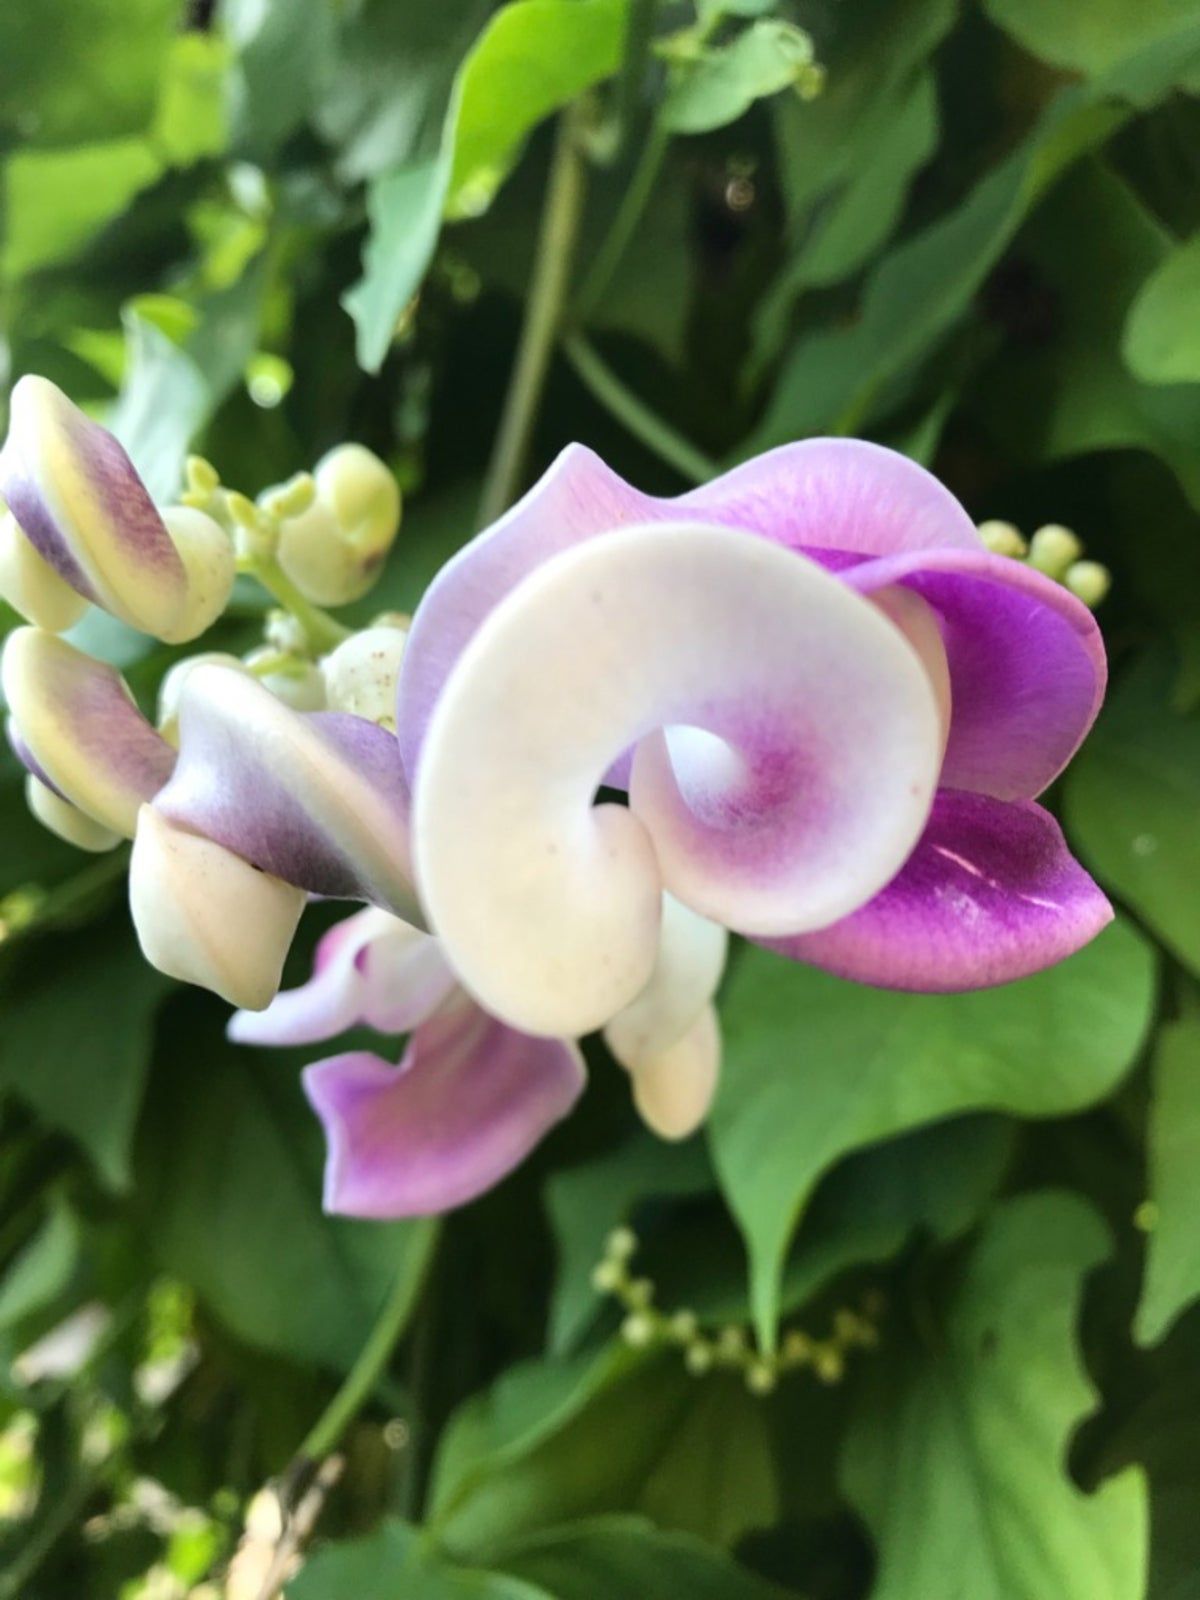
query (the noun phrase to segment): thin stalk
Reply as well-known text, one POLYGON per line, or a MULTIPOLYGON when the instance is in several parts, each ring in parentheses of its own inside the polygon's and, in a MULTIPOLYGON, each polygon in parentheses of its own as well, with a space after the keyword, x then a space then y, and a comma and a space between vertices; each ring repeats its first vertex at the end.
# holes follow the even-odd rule
POLYGON ((287 577, 274 557, 252 563, 247 569, 262 585, 301 625, 312 649, 319 654, 331 650, 350 636, 352 631, 339 623, 325 611, 308 600, 287 577))
POLYGON ((601 300, 641 220, 659 174, 671 137, 659 114, 654 121, 619 207, 582 283, 573 308, 574 320, 584 322, 601 300))
POLYGON ((574 106, 561 116, 545 199, 535 263, 518 349, 480 504, 479 521, 482 527, 495 520, 511 503, 519 489, 527 451, 564 308, 570 268, 581 218, 585 183, 585 171, 577 134, 577 110, 574 106))
POLYGON ((654 21, 658 0, 631 0, 626 30, 625 49, 613 96, 612 139, 609 160, 617 158, 628 144, 636 114, 652 38, 654 21))
POLYGON ((582 334, 574 333, 564 338, 563 349, 574 370, 595 398, 638 439, 684 478, 696 484, 707 482, 720 471, 718 464, 695 447, 659 416, 622 382, 582 334))
POLYGON ((27 894, 38 896, 31 902, 27 919, 16 919, 6 925, 0 908, 0 942, 9 947, 23 937, 49 923, 60 921, 124 874, 129 862, 129 846, 118 846, 64 882, 45 892, 35 888, 14 890, 6 901, 18 901, 27 894))

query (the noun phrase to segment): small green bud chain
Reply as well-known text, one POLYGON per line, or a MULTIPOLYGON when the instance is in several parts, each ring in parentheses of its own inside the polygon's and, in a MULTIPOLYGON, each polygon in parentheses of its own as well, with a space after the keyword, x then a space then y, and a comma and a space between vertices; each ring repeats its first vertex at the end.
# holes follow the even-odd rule
POLYGON ((1095 610, 1109 594, 1112 580, 1109 570, 1098 562, 1086 559, 1083 543, 1074 531, 1060 524, 1047 524, 1038 528, 1028 540, 1013 523, 993 518, 978 525, 978 532, 988 551, 1020 561, 1063 585, 1090 609, 1095 610))

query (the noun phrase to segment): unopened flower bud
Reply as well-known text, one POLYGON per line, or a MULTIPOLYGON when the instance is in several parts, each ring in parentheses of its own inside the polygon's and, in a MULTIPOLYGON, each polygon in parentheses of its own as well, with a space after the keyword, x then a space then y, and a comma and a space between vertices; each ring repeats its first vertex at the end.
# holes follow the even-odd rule
POLYGON ((178 618, 158 636, 171 644, 185 642, 205 632, 225 610, 236 576, 235 554, 229 537, 216 521, 201 510, 181 505, 167 508, 162 513, 163 523, 183 563, 186 580, 184 602, 178 618))
POLYGON ((284 961, 305 903, 305 893, 256 868, 224 847, 174 825, 147 804, 140 812, 130 865, 129 892, 134 925, 146 960, 166 975, 209 989, 236 1007, 261 1011, 277 993, 284 961))
POLYGON ((746 1371, 745 1380, 748 1390, 757 1395, 765 1395, 773 1391, 777 1386, 778 1376, 774 1368, 765 1360, 757 1359, 750 1364, 746 1371))
POLYGON ((747 1341, 745 1331, 739 1326, 731 1324, 721 1328, 717 1341, 717 1351, 721 1358, 727 1361, 737 1361, 747 1350, 747 1341))
POLYGON ((273 670, 261 670, 261 664, 270 659, 278 660, 279 652, 269 647, 251 652, 245 659, 244 666, 280 701, 294 710, 307 712, 326 709, 325 683, 316 663, 294 656, 273 670))
POLYGON ((690 1136, 702 1124, 710 1108, 718 1080, 721 1050, 720 1030, 715 1008, 709 1003, 681 1039, 666 1050, 630 1065, 635 1106, 645 1123, 663 1139, 678 1140, 690 1136))
POLYGON ((1067 570, 1064 580, 1066 587, 1090 609, 1094 609, 1102 603, 1111 588, 1112 579, 1109 570, 1100 563, 1089 560, 1081 560, 1073 563, 1067 570))
POLYGON ((210 497, 220 486, 220 479, 216 468, 203 457, 196 455, 188 455, 185 464, 185 479, 188 490, 198 497, 210 497))
POLYGON ((697 1340, 688 1347, 684 1357, 685 1365, 688 1371, 697 1377, 711 1370, 715 1358, 712 1345, 705 1340, 697 1340))
POLYGON ((624 1341, 633 1348, 646 1348, 653 1341, 655 1329, 653 1319, 643 1312, 634 1312, 625 1318, 621 1326, 621 1335, 624 1341))
POLYGON ((616 1291, 624 1282, 624 1272, 619 1264, 610 1260, 604 1260, 595 1267, 591 1275, 591 1283, 597 1293, 610 1294, 616 1291))
POLYGON ((383 626, 369 628, 350 637, 323 659, 321 666, 329 708, 359 716, 394 730, 397 683, 407 635, 402 629, 383 626))
POLYGON ((1012 522, 996 519, 992 519, 979 524, 978 531, 981 540, 987 549, 993 553, 1017 559, 1023 558, 1028 552, 1028 544, 1016 526, 1012 522))
POLYGON ((605 1245, 605 1253, 610 1259, 626 1262, 636 1253, 638 1243, 636 1235, 629 1227, 619 1227, 612 1230, 607 1237, 605 1245))
POLYGON ((789 1365, 799 1366, 811 1361, 813 1352, 813 1340, 801 1330, 793 1330, 785 1335, 781 1351, 784 1361, 789 1365))
POLYGON ((260 505, 270 515, 281 520, 302 515, 309 510, 316 500, 317 492, 315 481, 311 474, 302 471, 286 483, 263 493, 260 497, 260 505))
POLYGON ((669 1324, 669 1336, 676 1342, 683 1345, 688 1345, 695 1339, 698 1332, 698 1320, 695 1312, 685 1309, 672 1314, 669 1324))
POLYGON ((626 1295, 629 1305, 639 1309, 644 1309, 650 1306, 654 1297, 654 1284, 649 1278, 639 1278, 631 1281, 627 1286, 626 1295))
POLYGON ((1061 524, 1047 524, 1040 528, 1032 535, 1028 557, 1030 566, 1057 580, 1061 580, 1071 565, 1083 555, 1083 545, 1075 533, 1061 524))
POLYGON ((820 1381, 829 1385, 837 1384, 844 1374, 845 1364, 843 1354, 835 1344, 823 1343, 814 1347, 812 1358, 813 1370, 820 1381))
POLYGON ((0 515, 0 596, 28 621, 55 634, 73 626, 87 610, 88 601, 73 589, 38 552, 22 531, 11 513, 0 515))
POLYGON ((32 815, 47 829, 74 847, 90 853, 105 853, 121 842, 121 835, 105 827, 51 789, 33 774, 28 774, 25 783, 26 802, 32 815))
POLYGON ((401 513, 400 493, 396 481, 383 462, 362 446, 347 443, 330 452, 315 468, 316 498, 307 511, 283 521, 277 556, 286 575, 306 597, 321 605, 342 605, 365 594, 375 580, 398 531, 401 513))

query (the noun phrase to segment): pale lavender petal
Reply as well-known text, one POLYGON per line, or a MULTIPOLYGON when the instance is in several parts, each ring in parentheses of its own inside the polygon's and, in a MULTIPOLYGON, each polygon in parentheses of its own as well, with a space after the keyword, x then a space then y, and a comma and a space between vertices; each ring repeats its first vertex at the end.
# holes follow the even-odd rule
POLYGON ((952 715, 941 781, 945 787, 973 790, 1003 799, 1034 798, 1063 770, 1093 723, 1103 698, 1107 669, 1102 636, 1091 612, 1062 586, 1016 560, 979 551, 943 550, 891 556, 857 565, 840 573, 844 582, 866 595, 900 582, 921 596, 938 613, 951 681, 952 715))
POLYGON ((409 795, 394 735, 370 722, 344 713, 300 714, 281 704, 268 690, 239 672, 205 663, 188 674, 179 706, 180 755, 175 774, 156 802, 165 817, 216 841, 282 880, 325 897, 368 900, 417 925, 422 920, 412 883, 408 839, 409 795))
POLYGON ((147 491, 122 446, 109 432, 85 416, 54 384, 30 374, 18 380, 11 397, 9 433, 0 456, 0 494, 35 549, 74 590, 136 626, 156 634, 170 627, 186 601, 187 579, 184 563, 147 491))
POLYGON ((30 771, 59 795, 111 830, 132 838, 140 806, 153 797, 169 779, 176 754, 142 716, 117 670, 84 654, 58 636, 32 628, 18 628, 7 637, 3 658, 3 686, 13 722, 9 740, 30 771))
POLYGON ((899 875, 866 906, 824 930, 784 939, 757 941, 792 958, 873 986, 933 993, 972 990, 1012 981, 1056 964, 1089 942, 1112 918, 1112 909, 1102 892, 1071 855, 1056 819, 1031 801, 1003 802, 981 795, 941 791, 922 840, 899 875))
POLYGON ((465 1203, 501 1181, 572 1108, 584 1087, 585 1071, 577 1047, 564 1041, 526 1036, 509 1029, 463 999, 417 1029, 398 1068, 367 1052, 352 1052, 317 1063, 304 1072, 305 1091, 324 1126, 328 1144, 324 1202, 328 1211, 361 1217, 384 1218, 438 1213, 465 1203))
POLYGON ((414 619, 400 678, 397 727, 407 771, 412 777, 432 708, 450 671, 483 620, 516 585, 549 558, 582 541, 632 524, 663 521, 698 522, 739 528, 785 546, 868 556, 949 546, 973 551, 980 547, 977 532, 959 502, 929 473, 900 454, 867 442, 842 439, 817 439, 781 446, 678 498, 651 497, 634 489, 583 446, 570 445, 519 503, 448 563, 426 593, 414 619))

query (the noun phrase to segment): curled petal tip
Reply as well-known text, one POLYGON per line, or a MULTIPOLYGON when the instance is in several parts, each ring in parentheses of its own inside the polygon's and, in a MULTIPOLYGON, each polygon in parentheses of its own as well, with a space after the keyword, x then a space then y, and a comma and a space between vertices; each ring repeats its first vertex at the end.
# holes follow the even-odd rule
POLYGON ((706 1120, 717 1088, 721 1056, 721 1034, 715 1008, 707 1004, 684 1035, 663 1051, 626 1064, 631 1074, 634 1103, 645 1125, 664 1139, 675 1141, 690 1137, 706 1120))
POLYGON ((304 893, 259 871, 218 844, 174 826, 148 805, 140 813, 130 866, 129 891, 134 923, 145 959, 168 976, 209 989, 237 1007, 261 1011, 277 992, 284 961, 305 903, 304 893))
POLYGON ((604 1027, 604 1037, 612 1054, 627 1068, 669 1050, 689 1029, 717 991, 724 969, 728 943, 727 931, 668 895, 664 896, 659 948, 652 975, 642 992, 604 1027))
POLYGON ((25 785, 26 802, 32 815, 46 828, 69 844, 88 853, 106 853, 121 843, 122 835, 103 826, 57 793, 33 774, 28 773, 25 785))
POLYGON ((63 632, 78 622, 87 609, 88 601, 66 582, 41 555, 21 530, 12 513, 5 513, 0 519, 0 595, 27 621, 50 632, 63 632))
POLYGON ((185 578, 181 607, 177 616, 158 636, 170 644, 187 642, 205 632, 224 612, 236 577, 236 562, 232 541, 215 520, 200 510, 185 506, 166 508, 162 515, 164 526, 183 563, 185 578))
POLYGON ((517 587, 487 618, 447 679, 430 723, 417 776, 414 812, 415 863, 431 922, 467 987, 493 1012, 529 1032, 577 1035, 603 1024, 636 997, 654 969, 663 888, 706 917, 746 933, 786 932, 828 924, 871 898, 901 867, 929 815, 943 736, 931 682, 912 648, 886 618, 819 566, 763 540, 703 524, 663 523, 620 530, 557 555, 517 587), (614 760, 635 744, 629 810, 593 805, 594 792, 614 760))

